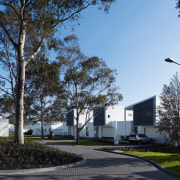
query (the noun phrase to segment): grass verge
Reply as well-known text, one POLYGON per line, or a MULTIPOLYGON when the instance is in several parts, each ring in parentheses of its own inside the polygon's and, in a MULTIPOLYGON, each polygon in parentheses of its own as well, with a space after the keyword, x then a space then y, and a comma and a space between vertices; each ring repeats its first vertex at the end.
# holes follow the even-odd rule
POLYGON ((175 173, 180 174, 180 149, 177 147, 170 146, 166 145, 161 145, 161 144, 159 145, 148 146, 140 147, 118 147, 108 148, 104 148, 104 150, 120 150, 124 151, 125 154, 130 154, 142 157, 153 161, 157 163, 162 166, 162 167, 175 173))
POLYGON ((143 152, 131 151, 127 151, 123 153, 128 154, 130 154, 146 158, 147 159, 149 159, 157 163, 166 169, 176 173, 179 174, 180 174, 180 154, 176 153, 169 153, 153 152, 143 152))
POLYGON ((25 141, 25 145, 18 145, 14 143, 12 139, 8 138, 0 138, 0 170, 12 170, 23 169, 38 168, 49 167, 58 166, 62 165, 69 164, 82 160, 82 158, 81 157, 74 154, 69 153, 50 147, 31 141, 25 141))

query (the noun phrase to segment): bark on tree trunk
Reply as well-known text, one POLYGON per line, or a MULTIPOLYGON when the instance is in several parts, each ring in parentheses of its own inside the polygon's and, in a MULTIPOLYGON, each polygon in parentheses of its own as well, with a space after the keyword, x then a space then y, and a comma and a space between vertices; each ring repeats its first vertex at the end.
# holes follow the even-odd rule
POLYGON ((40 95, 41 109, 41 113, 40 117, 41 125, 41 138, 44 139, 44 111, 43 98, 41 90, 40 91, 40 95))
POLYGON ((18 46, 18 50, 17 69, 17 78, 16 97, 16 113, 15 132, 15 137, 14 142, 18 144, 24 144, 24 136, 23 132, 24 120, 23 114, 24 108, 24 93, 25 75, 25 70, 26 62, 24 58, 24 51, 26 27, 26 23, 25 12, 23 8, 22 10, 22 20, 20 30, 19 42, 18 46))
POLYGON ((79 116, 78 109, 76 109, 76 126, 77 124, 76 133, 76 144, 79 144, 79 131, 80 133, 79 128, 79 116))
POLYGON ((20 62, 19 60, 18 67, 17 81, 16 96, 16 113, 15 130, 15 137, 14 142, 18 144, 24 144, 24 138, 23 129, 24 123, 23 118, 24 100, 24 92, 25 74, 25 62, 21 60, 20 62))
POLYGON ((76 143, 78 146, 79 142, 79 125, 77 123, 77 127, 76 134, 77 132, 76 137, 76 143))
POLYGON ((41 138, 44 139, 44 121, 42 117, 41 122, 41 138))

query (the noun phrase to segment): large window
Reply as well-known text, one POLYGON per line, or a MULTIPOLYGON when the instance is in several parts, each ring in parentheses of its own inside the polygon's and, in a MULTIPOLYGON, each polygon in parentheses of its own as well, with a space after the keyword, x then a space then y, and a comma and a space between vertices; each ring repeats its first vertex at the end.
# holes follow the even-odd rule
POLYGON ((74 111, 73 110, 71 111, 70 112, 66 114, 66 122, 67 126, 74 126, 74 111))
POLYGON ((105 124, 105 109, 101 108, 103 109, 98 109, 95 111, 94 112, 94 126, 104 126, 105 124))
POLYGON ((134 126, 139 126, 154 125, 154 100, 152 97, 152 99, 145 101, 134 106, 134 111, 133 115, 134 119, 134 126))

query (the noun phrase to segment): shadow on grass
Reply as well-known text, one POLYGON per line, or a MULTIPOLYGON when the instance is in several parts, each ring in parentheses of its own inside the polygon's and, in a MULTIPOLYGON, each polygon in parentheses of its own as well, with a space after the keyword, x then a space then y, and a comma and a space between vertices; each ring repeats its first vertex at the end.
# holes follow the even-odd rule
POLYGON ((178 174, 180 174, 180 165, 174 165, 176 166, 168 167, 167 170, 174 172, 178 174))

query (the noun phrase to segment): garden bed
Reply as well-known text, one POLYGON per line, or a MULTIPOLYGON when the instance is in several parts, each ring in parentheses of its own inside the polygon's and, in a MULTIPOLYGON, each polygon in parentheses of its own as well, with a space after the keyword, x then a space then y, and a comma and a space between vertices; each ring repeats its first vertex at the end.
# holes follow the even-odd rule
POLYGON ((81 157, 74 154, 69 153, 50 147, 34 142, 30 141, 25 141, 25 145, 18 145, 14 143, 12 139, 0 138, 0 170, 12 170, 23 169, 40 168, 58 166, 62 165, 69 164, 82 160, 82 158, 81 157))

